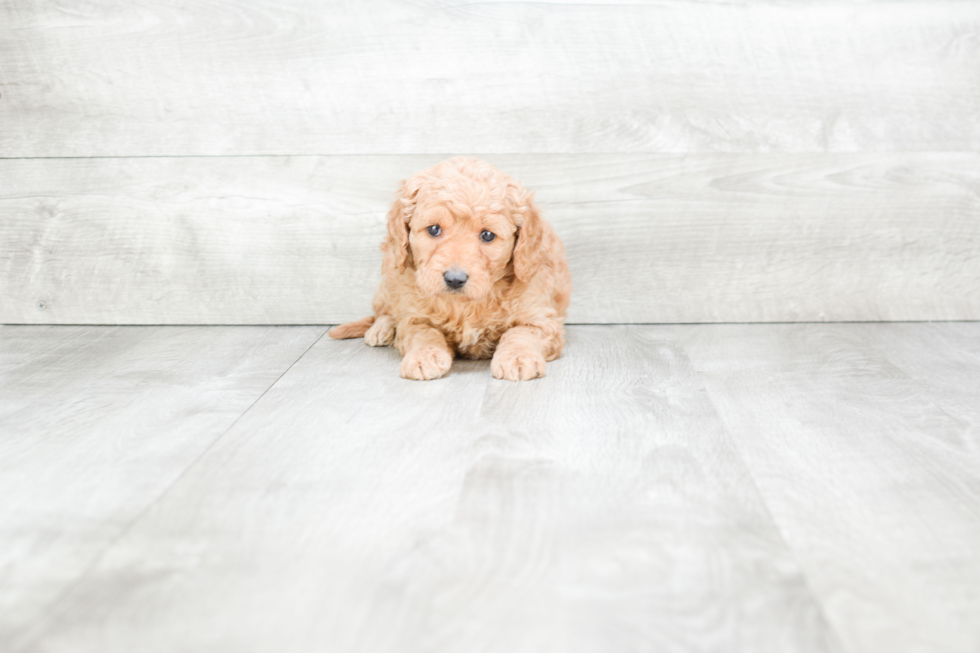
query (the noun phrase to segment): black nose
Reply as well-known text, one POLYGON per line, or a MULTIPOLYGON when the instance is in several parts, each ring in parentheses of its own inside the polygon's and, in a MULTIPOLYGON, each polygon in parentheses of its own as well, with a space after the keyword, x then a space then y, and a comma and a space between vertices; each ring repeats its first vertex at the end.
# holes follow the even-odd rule
POLYGON ((468 275, 463 271, 456 269, 452 269, 444 272, 444 281, 449 288, 453 290, 458 290, 465 284, 468 279, 468 275))

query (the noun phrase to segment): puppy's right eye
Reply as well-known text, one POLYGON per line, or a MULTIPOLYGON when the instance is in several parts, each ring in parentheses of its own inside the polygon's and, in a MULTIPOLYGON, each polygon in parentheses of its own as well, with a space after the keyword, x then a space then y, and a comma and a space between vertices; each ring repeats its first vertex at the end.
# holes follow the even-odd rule
POLYGON ((441 227, 437 225, 430 225, 426 230, 429 235, 433 237, 438 237, 441 233, 441 227))

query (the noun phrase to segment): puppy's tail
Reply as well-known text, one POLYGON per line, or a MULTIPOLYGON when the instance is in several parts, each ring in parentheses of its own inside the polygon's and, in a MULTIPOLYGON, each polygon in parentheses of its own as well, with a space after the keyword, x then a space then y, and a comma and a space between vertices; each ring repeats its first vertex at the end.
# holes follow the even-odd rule
POLYGON ((328 335, 332 338, 337 339, 362 338, 375 321, 375 316, 371 316, 365 318, 339 325, 334 327, 328 331, 328 335))

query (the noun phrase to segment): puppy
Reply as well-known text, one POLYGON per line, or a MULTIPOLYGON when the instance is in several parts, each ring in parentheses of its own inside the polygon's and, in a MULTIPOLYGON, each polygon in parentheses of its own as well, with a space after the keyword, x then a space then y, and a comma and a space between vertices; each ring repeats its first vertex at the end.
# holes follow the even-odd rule
POLYGON ((373 301, 374 316, 334 327, 328 334, 337 339, 364 336, 368 346, 395 345, 403 357, 399 372, 405 379, 430 380, 446 375, 455 356, 477 359, 490 358, 493 377, 510 380, 528 380, 545 375, 546 362, 559 357, 564 345, 564 322, 572 286, 562 243, 549 224, 542 219, 529 193, 517 181, 483 161, 459 156, 440 163, 404 181, 387 217, 388 234, 383 246, 382 280, 373 301))

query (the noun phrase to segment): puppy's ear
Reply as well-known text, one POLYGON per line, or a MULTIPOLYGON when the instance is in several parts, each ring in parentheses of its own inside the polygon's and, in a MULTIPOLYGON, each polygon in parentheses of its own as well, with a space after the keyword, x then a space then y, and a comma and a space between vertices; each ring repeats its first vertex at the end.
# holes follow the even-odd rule
POLYGON ((542 246, 542 236, 541 219, 538 210, 533 201, 533 193, 527 193, 524 197, 523 205, 520 210, 524 214, 517 217, 518 234, 513 256, 514 272, 520 282, 529 282, 544 261, 544 252, 542 246))
POLYGON ((403 272, 407 266, 414 266, 409 245, 409 223, 415 210, 416 198, 420 188, 420 181, 415 177, 403 182, 387 216, 388 237, 385 247, 392 258, 394 265, 399 272, 403 272))

